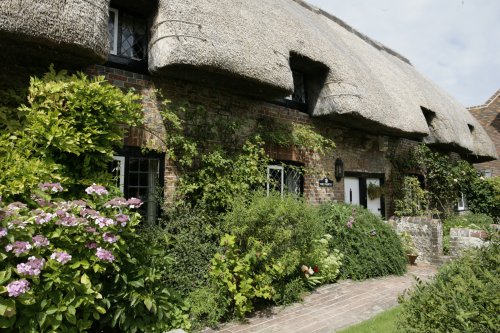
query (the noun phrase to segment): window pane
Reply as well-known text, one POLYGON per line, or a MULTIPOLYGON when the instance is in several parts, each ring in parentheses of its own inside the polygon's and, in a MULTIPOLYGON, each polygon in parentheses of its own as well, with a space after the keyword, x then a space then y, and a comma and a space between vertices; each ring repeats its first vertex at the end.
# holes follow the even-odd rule
POLYGON ((292 72, 293 76, 294 86, 294 91, 292 95, 292 100, 299 103, 306 103, 306 96, 305 89, 304 78, 303 74, 299 72, 294 71, 292 72))
POLYGON ((142 60, 146 58, 147 42, 147 36, 146 22, 142 20, 129 15, 124 14, 120 24, 121 30, 121 42, 120 55, 138 60, 142 60))

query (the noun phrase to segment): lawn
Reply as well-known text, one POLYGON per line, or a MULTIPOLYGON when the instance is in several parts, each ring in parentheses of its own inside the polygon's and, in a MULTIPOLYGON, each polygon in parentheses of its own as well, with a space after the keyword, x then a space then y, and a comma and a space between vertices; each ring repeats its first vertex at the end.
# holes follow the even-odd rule
POLYGON ((396 321, 399 314, 401 310, 401 306, 398 306, 383 312, 376 316, 370 319, 356 325, 350 327, 337 333, 371 333, 376 332, 393 333, 397 333, 396 326, 396 321))

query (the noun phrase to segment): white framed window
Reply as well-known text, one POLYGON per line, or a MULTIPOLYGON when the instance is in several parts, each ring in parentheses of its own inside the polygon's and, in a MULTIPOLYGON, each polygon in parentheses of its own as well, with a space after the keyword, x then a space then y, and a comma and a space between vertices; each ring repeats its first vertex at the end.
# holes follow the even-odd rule
POLYGON ((482 169, 484 170, 480 170, 480 171, 484 178, 492 178, 493 174, 492 176, 492 170, 488 169, 482 169))
POLYGON ((463 211, 467 210, 467 201, 465 196, 461 191, 460 196, 457 205, 457 210, 459 211, 463 211))
POLYGON ((277 164, 272 165, 268 165, 267 170, 267 180, 266 185, 267 195, 269 196, 270 192, 273 191, 279 192, 282 197, 284 193, 292 193, 299 196, 303 194, 303 179, 302 168, 299 166, 282 163, 281 165, 277 164))
POLYGON ((119 13, 117 9, 111 8, 109 10, 108 31, 109 35, 110 49, 109 53, 115 55, 117 55, 118 45, 118 15, 119 13))
POLYGON ((117 184, 117 185, 122 193, 124 193, 125 175, 125 156, 113 156, 113 160, 111 172, 115 176, 117 184))
POLYGON ((270 192, 273 190, 277 191, 282 195, 283 195, 284 187, 284 167, 279 165, 269 165, 267 168, 267 181, 266 185, 267 195, 269 196, 270 192))

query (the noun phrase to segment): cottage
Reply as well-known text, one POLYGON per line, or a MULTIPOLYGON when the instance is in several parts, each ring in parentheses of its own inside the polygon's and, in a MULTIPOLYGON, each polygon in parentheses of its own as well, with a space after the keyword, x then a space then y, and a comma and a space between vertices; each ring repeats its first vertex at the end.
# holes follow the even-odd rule
MULTIPOLYGON (((148 201, 156 184, 164 185, 167 199, 175 187, 177 174, 174 166, 161 154, 143 155, 138 148, 155 140, 149 129, 163 131, 155 89, 161 89, 164 99, 204 106, 211 117, 246 116, 287 124, 296 123, 309 125, 336 142, 337 148, 325 156, 313 156, 297 152, 294 148, 268 147, 268 154, 276 162, 268 166, 269 177, 278 179, 278 189, 301 193, 311 202, 344 201, 362 205, 383 216, 392 214, 391 199, 382 197, 370 199, 367 194, 368 185, 387 182, 392 169, 391 159, 421 142, 473 162, 483 162, 497 158, 497 151, 481 124, 458 102, 418 72, 407 59, 354 29, 338 18, 300 0, 145 0, 141 1, 75 0, 44 0, 32 1, 4 0, 0 5, 1 86, 5 88, 21 83, 28 75, 41 72, 50 64, 84 71, 93 75, 105 75, 112 84, 125 88, 134 88, 144 96, 146 129, 132 129, 125 139, 125 146, 115 157, 125 195, 139 195, 148 201), (309 166, 314 163, 318 167, 319 173, 301 173, 287 166, 309 166)), ((156 206, 150 202, 147 209, 148 219, 155 219, 156 206)))

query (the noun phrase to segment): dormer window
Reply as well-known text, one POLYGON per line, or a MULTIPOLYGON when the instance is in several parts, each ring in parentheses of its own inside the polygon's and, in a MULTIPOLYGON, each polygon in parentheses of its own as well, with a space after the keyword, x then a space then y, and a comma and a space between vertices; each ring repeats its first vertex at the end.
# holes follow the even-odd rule
POLYGON ((147 25, 145 20, 116 9, 110 8, 109 15, 108 28, 110 44, 110 55, 137 61, 145 61, 147 57, 147 25))
POLYGON ((294 90, 292 94, 286 98, 288 99, 298 103, 305 104, 306 104, 306 96, 305 81, 303 73, 296 71, 292 71, 293 76, 294 90))

